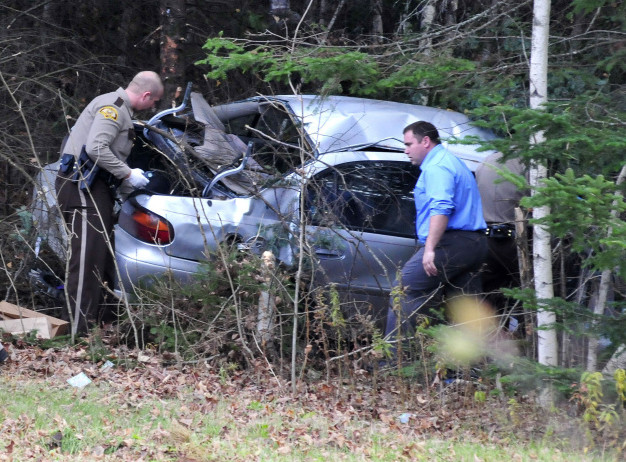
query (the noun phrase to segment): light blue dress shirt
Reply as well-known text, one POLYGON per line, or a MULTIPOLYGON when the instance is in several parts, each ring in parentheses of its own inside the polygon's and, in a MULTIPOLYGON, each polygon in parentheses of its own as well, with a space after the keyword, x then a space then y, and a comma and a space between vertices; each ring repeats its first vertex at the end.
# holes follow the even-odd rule
POLYGON ((459 159, 439 144, 427 154, 421 165, 421 173, 415 186, 414 193, 416 212, 416 232, 420 243, 424 244, 428 234, 431 215, 445 215, 449 218, 447 230, 460 230, 475 231, 484 229, 488 226, 484 222, 481 200, 476 181, 468 167, 459 159))

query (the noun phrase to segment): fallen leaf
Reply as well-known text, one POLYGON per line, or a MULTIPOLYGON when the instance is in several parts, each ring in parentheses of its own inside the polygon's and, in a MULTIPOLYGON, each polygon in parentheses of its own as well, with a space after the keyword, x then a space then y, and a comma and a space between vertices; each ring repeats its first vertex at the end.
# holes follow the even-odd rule
POLYGON ((179 422, 183 425, 189 428, 193 423, 193 419, 179 419, 179 422))
POLYGON ((58 431, 54 434, 53 434, 48 445, 49 449, 54 449, 52 448, 60 447, 62 442, 63 437, 63 433, 60 431, 58 431))
POLYGON ((92 456, 96 458, 103 458, 105 450, 104 447, 100 446, 97 446, 92 449, 92 456))

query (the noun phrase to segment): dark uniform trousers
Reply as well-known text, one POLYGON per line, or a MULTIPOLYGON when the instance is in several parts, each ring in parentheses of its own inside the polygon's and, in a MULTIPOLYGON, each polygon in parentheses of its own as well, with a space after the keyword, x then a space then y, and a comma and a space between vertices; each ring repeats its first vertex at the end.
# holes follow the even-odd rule
POLYGON ((68 309, 73 314, 72 333, 86 333, 88 329, 88 321, 97 315, 102 296, 102 285, 104 281, 110 285, 112 281, 113 257, 111 250, 113 246, 112 236, 114 199, 110 188, 103 179, 97 178, 88 189, 81 190, 78 185, 59 173, 56 180, 56 187, 59 205, 69 232, 68 261, 68 277, 66 281, 66 290, 69 298, 68 309))
MULTIPOLYGON (((480 269, 487 256, 488 246, 484 230, 475 231, 449 230, 444 233, 435 249, 435 263, 438 273, 435 277, 427 275, 423 267, 424 246, 420 247, 416 253, 409 259, 402 269, 400 279, 395 285, 401 284, 404 288, 404 292, 401 298, 401 333, 406 334, 412 333, 415 328, 415 321, 418 314, 428 314, 429 301, 443 288, 447 296, 480 294, 482 287, 480 269)), ((390 307, 388 311, 385 334, 389 340, 396 339, 398 323, 397 313, 390 307)))
POLYGON ((488 239, 488 254, 482 278, 484 292, 491 293, 497 291, 503 287, 518 285, 520 276, 516 242, 515 238, 513 225, 505 224, 501 224, 487 223, 489 228, 510 229, 510 232, 493 234, 488 239))

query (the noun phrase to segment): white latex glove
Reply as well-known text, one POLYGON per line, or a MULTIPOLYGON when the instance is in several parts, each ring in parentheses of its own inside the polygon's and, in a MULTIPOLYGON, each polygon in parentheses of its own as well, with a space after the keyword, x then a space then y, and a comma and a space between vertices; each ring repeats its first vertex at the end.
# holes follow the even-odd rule
POLYGON ((145 186, 149 183, 149 179, 144 176, 144 170, 137 168, 131 169, 130 176, 126 179, 130 185, 136 188, 141 188, 145 186))

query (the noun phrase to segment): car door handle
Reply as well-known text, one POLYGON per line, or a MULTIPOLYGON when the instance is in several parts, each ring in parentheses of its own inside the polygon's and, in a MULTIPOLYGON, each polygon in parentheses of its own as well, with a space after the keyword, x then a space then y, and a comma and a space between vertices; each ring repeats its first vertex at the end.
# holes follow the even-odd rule
POLYGON ((341 259, 345 258, 345 254, 342 252, 338 250, 333 250, 322 248, 317 248, 315 249, 315 253, 319 258, 326 259, 341 259))

